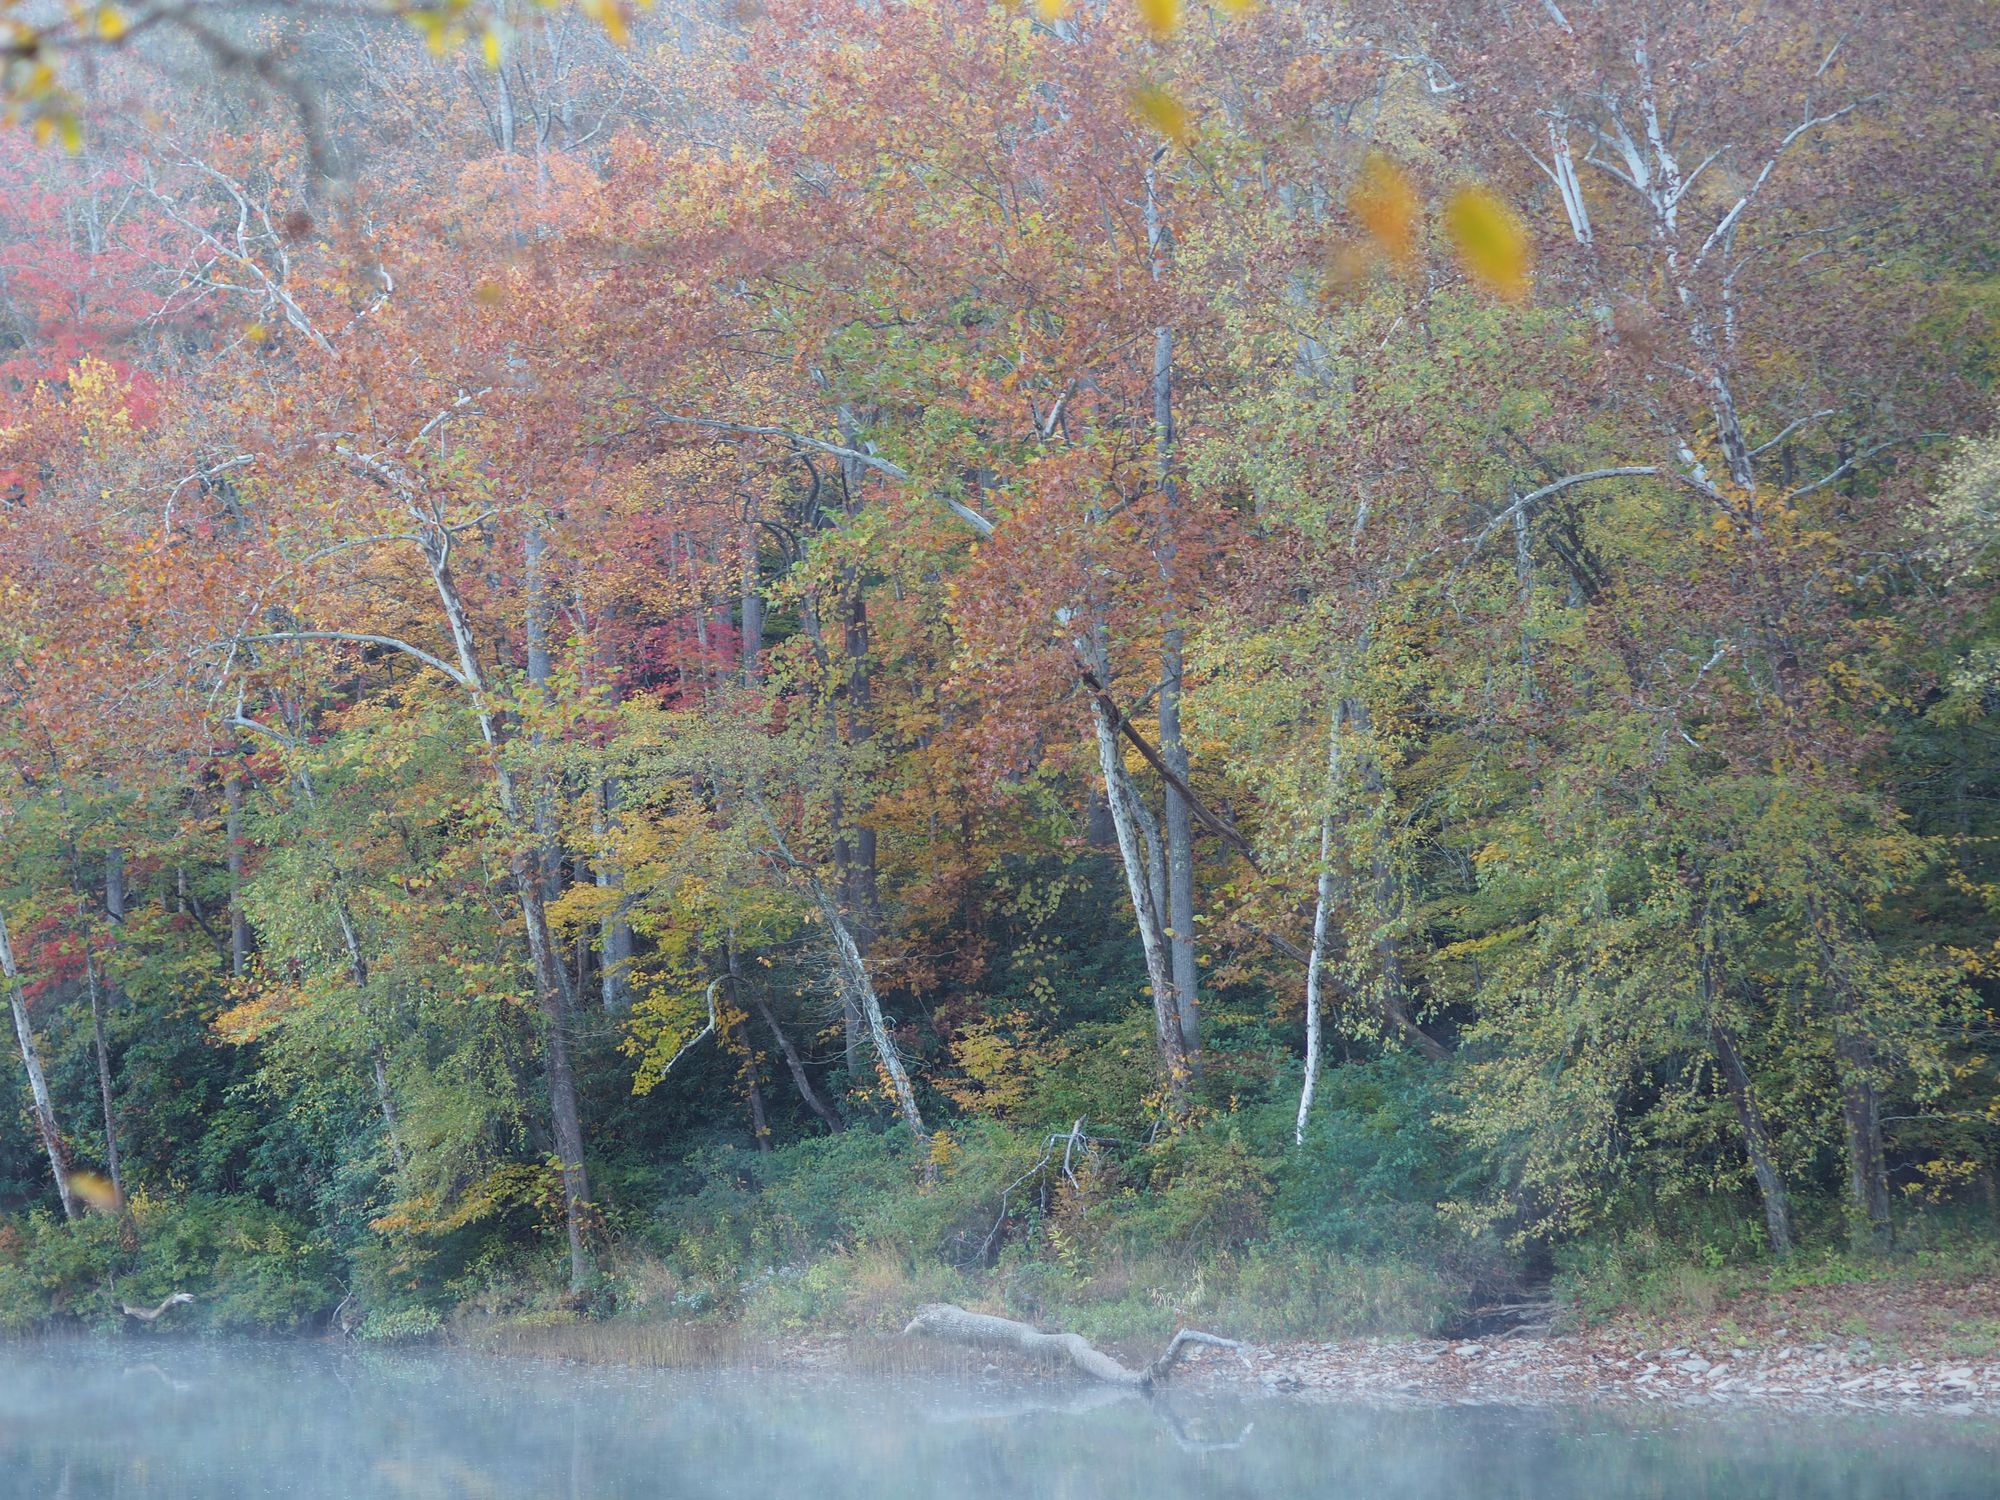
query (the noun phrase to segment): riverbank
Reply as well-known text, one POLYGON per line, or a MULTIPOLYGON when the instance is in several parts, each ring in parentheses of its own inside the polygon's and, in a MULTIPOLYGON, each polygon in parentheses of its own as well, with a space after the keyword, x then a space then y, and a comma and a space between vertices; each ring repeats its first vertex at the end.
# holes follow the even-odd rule
POLYGON ((1820 1344, 1734 1345, 1715 1338, 1655 1349, 1618 1337, 1595 1334, 1454 1343, 1436 1340, 1300 1343, 1259 1351, 1249 1376, 1211 1357, 1193 1381, 1213 1389, 1253 1382, 1264 1390, 1373 1404, 1546 1405, 1568 1403, 1649 1404, 1680 1408, 1751 1406, 1798 1411, 1833 1409, 1922 1412, 1955 1416, 2000 1416, 2000 1360, 1879 1360, 1862 1339, 1840 1348, 1820 1344))
MULTIPOLYGON (((1213 1392, 1252 1390, 1339 1402, 1397 1406, 1618 1404, 1682 1408, 1910 1412, 1956 1417, 2000 1417, 2000 1277, 1882 1280, 1742 1294, 1707 1310, 1640 1316, 1624 1312, 1573 1333, 1515 1332, 1467 1339, 1407 1338, 1292 1339, 1251 1346, 1248 1367, 1226 1351, 1195 1350, 1175 1378, 1178 1386, 1213 1392)), ((761 1338, 726 1323, 623 1324, 494 1324, 466 1332, 463 1342, 486 1352, 598 1365, 688 1369, 723 1364, 807 1373, 995 1378, 1026 1373, 1007 1359, 906 1340, 891 1331, 761 1338)), ((1105 1344, 1130 1364, 1143 1364, 1158 1349, 1137 1338, 1105 1344)))

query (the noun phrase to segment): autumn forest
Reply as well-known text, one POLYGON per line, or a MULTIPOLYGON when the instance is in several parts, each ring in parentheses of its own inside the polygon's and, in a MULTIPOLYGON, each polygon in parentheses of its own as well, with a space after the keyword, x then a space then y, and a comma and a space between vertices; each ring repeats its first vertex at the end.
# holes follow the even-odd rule
POLYGON ((139 1310, 184 1291, 181 1326, 401 1339, 570 1319, 887 1329, 937 1300, 1099 1331, 1433 1331, 1496 1299, 1611 1306, 1672 1266, 1834 1265, 1992 1245, 2000 1229, 2000 497, 1997 17, 1982 0, 1544 0, 1180 5, 1176 0, 662 0, 430 6, 81 6, 50 25, 0 9, 0 773, 0 951, 14 1054, 0 1074, 0 1329, 142 1330, 139 1310))

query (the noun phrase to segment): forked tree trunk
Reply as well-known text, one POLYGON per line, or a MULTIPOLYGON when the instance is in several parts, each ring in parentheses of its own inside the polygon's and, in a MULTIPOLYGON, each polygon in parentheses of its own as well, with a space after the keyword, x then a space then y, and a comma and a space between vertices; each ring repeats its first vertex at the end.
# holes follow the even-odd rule
POLYGON ((889 1082, 901 1117, 920 1145, 928 1145, 929 1135, 919 1109, 911 1082, 900 1059, 862 955, 837 904, 816 877, 807 873, 816 902, 834 937, 845 984, 854 995, 867 1022, 877 1057, 889 1082))
MULTIPOLYGON (((1166 899, 1162 908, 1183 1051, 1191 1070, 1199 1067, 1201 1053, 1199 979, 1195 933, 1193 812, 1181 788, 1189 782, 1190 765, 1182 730, 1184 632, 1175 617, 1178 503, 1174 409, 1174 328, 1164 324, 1155 328, 1150 392, 1157 472, 1165 509, 1163 530, 1153 550, 1161 572, 1168 623, 1163 635, 1159 709, 1160 755, 1179 782, 1167 781, 1163 808, 1166 899)), ((1159 284, 1168 272, 1169 246, 1155 170, 1149 165, 1145 175, 1144 215, 1151 280, 1159 284)))
POLYGON ((1136 796, 1125 777, 1116 731, 1102 704, 1093 698, 1092 709, 1102 773, 1117 841, 1139 932, 1151 990, 1157 1043, 1165 1076, 1167 1108, 1174 1119, 1184 1119, 1191 1107, 1191 1078, 1172 973, 1153 876, 1158 861, 1149 862, 1142 851, 1135 813, 1136 796))
POLYGON ((918 1143, 928 1148, 929 1138, 910 1079, 900 1059, 864 959, 837 901, 816 874, 796 860, 760 794, 753 790, 750 797, 772 839, 778 859, 802 878, 834 941, 842 989, 850 995, 866 1019, 880 1067, 888 1083, 902 1119, 918 1143))
POLYGON ((1794 1250, 1788 1196, 1750 1078, 1733 1031, 1722 1014, 1717 952, 1705 927, 1698 937, 1696 977, 1699 1004, 1709 1020, 1711 1045, 1731 1099, 1744 1149, 1759 1189, 1772 1252, 1786 1258, 1794 1250))
POLYGON ((0 916, 0 977, 6 984, 19 1050, 30 1083, 32 1113, 37 1132, 47 1153, 53 1177, 66 1218, 73 1220, 79 1215, 72 1190, 67 1152, 58 1127, 49 1089, 33 1033, 26 1002, 4 918, 0 916))

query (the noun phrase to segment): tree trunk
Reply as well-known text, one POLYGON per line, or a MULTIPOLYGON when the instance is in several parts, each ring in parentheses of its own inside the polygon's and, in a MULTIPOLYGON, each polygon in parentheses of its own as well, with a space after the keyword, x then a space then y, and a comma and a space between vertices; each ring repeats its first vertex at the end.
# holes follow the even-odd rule
POLYGON ((771 1134, 757 1075, 757 1054, 738 1018, 744 1016, 742 978, 738 951, 732 929, 726 947, 726 955, 733 1015, 726 1031, 727 1048, 739 1057, 753 1126, 753 1137, 760 1153, 771 1150, 771 1134))
POLYGON ((225 831, 227 843, 226 857, 229 883, 229 957, 232 977, 242 978, 246 973, 251 941, 251 934, 243 899, 245 837, 242 822, 243 799, 242 778, 239 771, 232 770, 225 776, 225 831))
POLYGON ((73 1220, 79 1215, 71 1186, 67 1152, 59 1131, 46 1078, 32 1030, 26 1002, 4 918, 0 916, 0 976, 6 983, 20 1053, 29 1081, 34 1122, 49 1159, 53 1177, 66 1218, 73 1220))
POLYGON ((911 1083, 896 1049, 862 955, 839 908, 822 884, 808 872, 815 898, 835 940, 846 985, 854 993, 868 1024, 876 1054, 887 1076, 901 1117, 920 1145, 928 1145, 929 1135, 920 1113, 911 1083))
MULTIPOLYGON (((105 1119, 107 1171, 122 1204, 124 1195, 110 1065, 103 1027, 103 1015, 117 1007, 118 995, 115 982, 107 969, 100 978, 87 954, 87 976, 91 982, 93 1033, 105 1119)), ((115 846, 105 853, 104 898, 114 943, 121 941, 126 909, 123 851, 115 846)))
MULTIPOLYGON (((591 1209, 581 1121, 569 1051, 570 997, 568 972, 555 950, 547 923, 541 876, 531 843, 511 856, 510 871, 522 914, 539 1007, 545 1026, 545 1071, 564 1196, 572 1291, 581 1291, 595 1271, 586 1228, 591 1209)), ((516 840, 527 838, 534 830, 504 755, 506 735, 490 702, 471 624, 449 562, 451 535, 441 524, 422 534, 422 545, 458 661, 458 681, 467 694, 489 756, 494 787, 506 830, 516 840)))
MULTIPOLYGON (((1384 839, 1371 838, 1368 861, 1374 896, 1376 931, 1374 946, 1381 983, 1380 1009, 1386 1028, 1412 1044, 1427 1058, 1438 1062, 1450 1056, 1448 1050, 1416 1025, 1410 1014, 1408 983, 1395 924, 1401 913, 1403 898, 1401 882, 1388 855, 1384 839)), ((1384 810, 1389 806, 1389 793, 1379 763, 1370 749, 1364 749, 1357 758, 1361 787, 1384 810)), ((1344 723, 1365 740, 1372 730, 1370 713, 1364 701, 1354 698, 1342 699, 1340 710, 1344 723)))
MULTIPOLYGON (((1201 1049, 1198 963, 1195 936, 1193 817, 1188 801, 1171 781, 1167 783, 1164 804, 1168 938, 1179 1024, 1190 1067, 1198 1069, 1201 1049)), ((1166 632, 1162 660, 1163 674, 1159 706, 1160 754, 1184 785, 1190 778, 1190 762, 1181 727, 1183 633, 1177 625, 1166 632)))
POLYGON ((1844 1026, 1836 1035, 1836 1061, 1840 1079, 1841 1106, 1848 1160, 1850 1208, 1854 1225, 1851 1236, 1859 1249, 1885 1250, 1891 1241, 1890 1217, 1884 1146, 1878 1098, 1870 1074, 1873 1065, 1872 1048, 1857 1032, 1844 1026))
MULTIPOLYGON (((530 519, 522 539, 526 601, 524 624, 527 681, 534 695, 546 706, 552 680, 552 659, 549 640, 550 611, 545 567, 547 542, 539 523, 530 519)), ((562 889, 562 857, 556 825, 555 789, 551 777, 541 762, 546 736, 537 728, 530 734, 530 748, 536 765, 532 807, 536 871, 545 901, 557 899, 562 889)))
POLYGON ((616 907, 599 925, 600 960, 599 964, 600 998, 603 1010, 616 1015, 630 1006, 629 974, 634 953, 633 934, 626 916, 623 873, 616 860, 603 850, 616 814, 618 788, 615 779, 606 775, 600 784, 597 802, 597 815, 600 852, 594 863, 594 878, 600 889, 618 892, 616 907))
POLYGON ((572 1292, 582 1290, 595 1268, 587 1240, 587 1220, 590 1213, 590 1190, 584 1159, 584 1140, 570 1054, 568 977, 550 936, 536 870, 528 859, 517 860, 515 873, 545 1029, 545 1069, 565 1202, 565 1220, 569 1246, 572 1292))
MULTIPOLYGON (((1335 901, 1337 884, 1332 862, 1335 811, 1330 805, 1321 822, 1315 908, 1305 987, 1305 1049, 1304 1072, 1295 1127, 1295 1144, 1302 1146, 1321 1068, 1322 1051, 1321 980, 1325 963, 1331 911, 1335 901)), ((1337 705, 1330 717, 1326 781, 1328 799, 1331 803, 1338 783, 1340 711, 1337 705)))
MULTIPOLYGON (((843 902, 852 888, 853 849, 848 837, 844 794, 836 783, 828 798, 828 818, 830 826, 835 888, 843 902)), ((865 1021, 857 994, 845 983, 840 986, 843 1027, 843 1060, 850 1088, 857 1085, 862 1075, 863 1038, 866 1034, 865 1021)), ((837 746, 838 738, 829 709, 828 720, 828 739, 831 746, 837 746)))
POLYGON ((1779 1257, 1789 1256, 1794 1248, 1787 1191, 1772 1155, 1769 1136, 1754 1099, 1749 1076, 1729 1028, 1716 1021, 1711 1027, 1711 1040, 1729 1089, 1745 1149, 1759 1188, 1772 1250, 1779 1257))
POLYGON ((371 1046, 371 1071, 378 1103, 378 1109, 384 1123, 385 1135, 395 1169, 400 1173, 406 1167, 406 1160, 400 1139, 399 1119, 388 1075, 386 1056, 383 1046, 378 1040, 371 1046))
POLYGON ((764 612, 760 589, 760 571, 757 527, 754 520, 746 518, 741 542, 741 603, 740 650, 742 679, 745 686, 754 688, 761 683, 764 622, 764 612))
POLYGON ((730 1027, 729 1045, 740 1057, 755 1146, 760 1153, 769 1153, 772 1149, 771 1131, 757 1074, 756 1053, 741 1024, 730 1027))
POLYGON ((922 1119, 911 1081, 900 1060, 865 962, 838 902, 817 875, 794 857, 761 796, 753 789, 751 798, 772 839, 778 856, 785 866, 801 875, 834 941, 843 990, 851 992, 867 1020, 877 1056, 904 1121, 919 1144, 928 1146, 929 1134, 922 1119))
POLYGON ((94 1053, 102 1107, 106 1168, 116 1197, 122 1206, 124 1195, 111 1070, 103 1022, 104 1001, 95 960, 86 948, 85 957, 87 986, 92 1018, 94 1053))
POLYGON ((1873 1079, 1875 1059, 1873 1046, 1860 1026, 1858 997, 1843 954, 1838 919, 1816 895, 1805 903, 1832 995, 1831 1022, 1848 1166, 1850 1236, 1857 1249, 1886 1250, 1891 1240, 1889 1201, 1879 1103, 1873 1079))
POLYGON ((823 1101, 812 1085, 799 1053, 779 1024, 763 995, 752 993, 752 1003, 777 1042, 796 1090, 805 1104, 827 1127, 830 1133, 839 1133, 845 1129, 845 1121, 823 1101))
POLYGON ((1184 1119, 1191 1107, 1190 1076, 1172 973, 1149 864, 1140 849, 1134 814, 1136 798, 1124 774, 1116 732, 1102 704, 1093 698, 1092 708, 1102 775, 1148 973, 1156 1025, 1156 1037, 1165 1078, 1169 1113, 1175 1120, 1184 1119))
MULTIPOLYGON (((1177 487, 1175 472, 1174 373, 1175 332, 1169 324, 1155 328, 1150 394, 1157 470, 1164 505, 1163 526, 1154 550, 1161 571, 1168 622, 1163 638, 1159 715, 1160 755, 1181 785, 1188 784, 1190 764, 1182 733, 1181 714, 1184 634, 1176 619, 1177 487)), ((1193 815, 1186 797, 1171 779, 1164 794, 1165 900, 1163 912, 1183 1051, 1190 1069, 1199 1069, 1201 1051, 1198 965, 1195 941, 1193 815)), ((1155 173, 1150 165, 1145 174, 1144 214, 1151 280, 1160 283, 1168 271, 1169 247, 1155 173)))

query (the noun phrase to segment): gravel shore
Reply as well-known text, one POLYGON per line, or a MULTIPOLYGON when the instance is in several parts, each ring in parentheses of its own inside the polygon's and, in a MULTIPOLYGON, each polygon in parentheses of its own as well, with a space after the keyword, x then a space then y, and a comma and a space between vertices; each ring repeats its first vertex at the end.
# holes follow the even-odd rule
POLYGON ((1643 1403, 1686 1408, 1756 1405, 1790 1410, 1853 1409, 1967 1416, 2000 1414, 2000 1359, 1954 1362, 1918 1358, 1882 1362, 1866 1338, 1839 1345, 1776 1342, 1768 1347, 1724 1347, 1694 1343, 1658 1348, 1639 1348, 1619 1339, 1586 1335, 1498 1339, 1494 1341, 1378 1340, 1288 1344, 1256 1351, 1248 1374, 1226 1357, 1208 1353, 1188 1382, 1213 1387, 1249 1383, 1268 1391, 1345 1401, 1390 1404, 1462 1404, 1643 1403))

